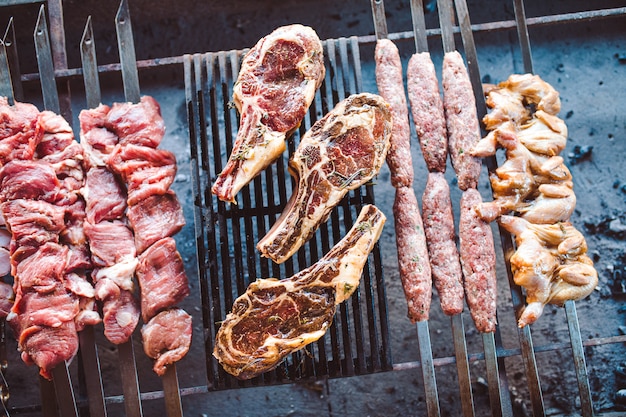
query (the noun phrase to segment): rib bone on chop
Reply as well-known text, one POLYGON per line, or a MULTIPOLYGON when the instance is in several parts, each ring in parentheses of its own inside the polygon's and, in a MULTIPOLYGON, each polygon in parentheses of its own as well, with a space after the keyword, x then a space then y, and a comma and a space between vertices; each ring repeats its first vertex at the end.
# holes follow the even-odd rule
POLYGON ((354 225, 342 240, 338 243, 321 259, 310 267, 287 279, 260 279, 250 284, 245 294, 238 298, 217 333, 214 354, 226 371, 240 379, 249 379, 274 368, 288 355, 319 339, 331 325, 337 305, 351 296, 358 286, 366 260, 380 236, 386 218, 382 212, 373 205, 366 205, 362 210, 354 225))
POLYGON ((277 263, 282 263, 291 256, 307 241, 312 237, 319 225, 326 221, 332 210, 349 191, 357 188, 369 181, 378 173, 385 160, 389 147, 392 128, 392 117, 389 105, 378 95, 366 93, 352 95, 339 103, 332 111, 315 123, 309 131, 303 136, 297 149, 290 159, 289 170, 296 183, 296 187, 281 215, 266 235, 258 242, 257 247, 261 254, 277 263))
POLYGON ((286 148, 285 141, 299 126, 325 76, 322 44, 314 30, 309 27, 296 24, 278 28, 270 34, 263 38, 244 56, 241 69, 233 90, 233 101, 240 115, 240 123, 239 130, 228 161, 212 188, 212 193, 225 202, 235 202, 235 195, 258 174, 280 156, 286 148))

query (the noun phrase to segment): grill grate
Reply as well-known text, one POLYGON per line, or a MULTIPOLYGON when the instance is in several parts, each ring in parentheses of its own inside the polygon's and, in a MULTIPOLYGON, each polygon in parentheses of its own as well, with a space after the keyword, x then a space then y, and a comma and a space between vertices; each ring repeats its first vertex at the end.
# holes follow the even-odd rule
POLYGON ((262 384, 269 385, 310 377, 338 377, 364 374, 392 369, 380 249, 377 245, 366 266, 359 291, 338 309, 333 325, 324 337, 304 351, 295 353, 276 369, 249 382, 238 381, 226 373, 212 356, 213 343, 220 322, 230 310, 235 298, 244 292, 250 282, 258 278, 287 278, 315 262, 343 237, 364 205, 374 202, 373 186, 368 185, 349 193, 316 234, 295 256, 280 265, 260 256, 255 246, 279 216, 295 184, 287 172, 288 156, 294 152, 301 136, 320 118, 346 97, 362 90, 359 48, 357 37, 325 41, 324 46, 327 74, 300 128, 288 142, 288 153, 267 169, 239 193, 236 205, 223 203, 209 193, 211 184, 228 157, 238 126, 237 112, 229 103, 244 51, 219 52, 184 57, 185 81, 191 145, 197 244, 206 341, 207 371, 209 382, 213 389, 262 384))
MULTIPOLYGON (((178 416, 181 396, 242 387, 283 384, 307 378, 337 378, 386 371, 400 371, 421 368, 433 374, 431 385, 424 379, 426 400, 437 405, 437 385, 434 379, 435 368, 456 363, 465 417, 474 414, 469 365, 484 360, 488 373, 491 415, 512 415, 509 387, 504 366, 506 358, 521 357, 533 415, 546 415, 536 358, 540 353, 571 349, 583 416, 593 416, 593 407, 584 353, 585 348, 626 342, 626 336, 597 337, 582 341, 574 302, 566 303, 565 311, 570 339, 534 346, 529 326, 518 331, 519 347, 504 348, 499 330, 491 340, 483 339, 484 353, 467 352, 462 318, 452 322, 456 344, 465 348, 455 356, 399 363, 392 362, 385 290, 380 249, 377 245, 366 266, 359 291, 338 309, 334 324, 320 341, 293 355, 277 369, 249 381, 239 381, 224 372, 211 354, 217 327, 237 296, 256 278, 268 277, 285 278, 312 264, 343 236, 364 204, 374 203, 373 186, 366 186, 350 193, 333 213, 330 219, 294 258, 279 266, 258 256, 255 245, 277 218, 291 193, 293 182, 287 172, 287 162, 305 131, 340 100, 364 89, 361 64, 360 48, 376 41, 375 35, 325 40, 324 45, 327 75, 302 125, 289 142, 287 154, 258 177, 238 195, 238 205, 228 205, 219 201, 210 194, 211 182, 226 160, 238 127, 237 112, 229 105, 232 89, 244 51, 229 51, 164 58, 136 62, 140 69, 176 64, 183 67, 191 157, 195 234, 204 329, 207 385, 179 389, 176 377, 163 381, 164 391, 127 392, 123 395, 105 395, 101 388, 89 390, 94 374, 102 381, 102 373, 92 365, 98 354, 82 342, 78 380, 73 384, 74 368, 58 367, 54 384, 41 380, 41 403, 9 409, 12 415, 41 411, 45 416, 86 414, 87 401, 90 415, 106 415, 107 405, 125 403, 128 415, 141 415, 141 401, 165 398, 168 417, 178 416), (92 359, 81 362, 83 355, 92 359), (77 396, 73 385, 78 385, 77 396)), ((19 74, 12 19, 0 45, 0 93, 23 99, 22 83, 37 80, 53 88, 42 91, 46 107, 63 107, 69 100, 69 91, 64 91, 62 82, 75 77, 89 77, 82 69, 66 67, 64 37, 59 35, 60 0, 50 1, 50 39, 57 48, 51 52, 46 28, 36 32, 35 43, 49 62, 36 74, 19 74)), ((479 92, 481 80, 472 35, 478 32, 517 29, 525 71, 533 71, 528 27, 625 16, 626 7, 526 18, 523 1, 514 0, 515 20, 471 25, 465 0, 445 0, 441 2, 453 16, 455 7, 459 25, 424 30, 425 36, 441 36, 445 30, 460 33, 475 91, 479 92)), ((521 288, 511 285, 512 306, 517 310, 524 302, 521 288)), ((386 26, 379 32, 394 40, 413 39, 416 32, 388 33, 386 26)), ((99 72, 126 72, 120 63, 99 66, 99 72)), ((502 235, 506 265, 513 247, 509 236, 502 235)), ((485 113, 484 98, 478 93, 479 116, 485 113)), ((2 366, 0 394, 6 393, 2 366)), ((439 409, 429 405, 429 416, 438 415, 439 409)), ((4 358, 4 339, 0 338, 0 359, 4 358)), ((384 24, 384 12, 374 18, 384 24)), ((487 162, 491 170, 495 167, 495 159, 487 162)), ((120 369, 135 363, 129 364, 121 360, 120 369)), ((93 336, 83 335, 93 345, 93 336)), ((372 4, 383 5, 381 0, 373 0, 372 4)), ((17 0, 24 3, 36 2, 31 0, 17 0)))

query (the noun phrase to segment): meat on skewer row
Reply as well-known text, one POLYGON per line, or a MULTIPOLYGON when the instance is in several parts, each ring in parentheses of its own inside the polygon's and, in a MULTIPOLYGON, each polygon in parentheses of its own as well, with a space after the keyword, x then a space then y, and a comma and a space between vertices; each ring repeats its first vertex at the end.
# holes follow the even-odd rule
POLYGON ((476 188, 481 169, 481 160, 470 153, 480 140, 481 136, 480 128, 473 91, 467 70, 460 54, 455 51, 444 54, 442 77, 444 89, 444 106, 447 124, 450 156, 458 179, 458 186, 463 192, 461 200, 461 215, 459 227, 460 257, 464 279, 465 294, 470 312, 476 327, 482 333, 495 332, 496 316, 497 278, 495 272, 495 250, 492 233, 489 225, 480 219, 473 209, 483 202, 476 188))
POLYGON ((400 277, 408 306, 408 317, 413 323, 428 320, 432 293, 432 277, 422 220, 417 200, 413 188, 413 168, 410 147, 410 131, 407 106, 403 84, 401 59, 398 50, 394 43, 387 39, 379 39, 375 50, 376 68, 376 77, 379 94, 390 104, 393 117, 393 128, 390 149, 386 158, 391 174, 391 183, 396 189, 393 208, 400 277))

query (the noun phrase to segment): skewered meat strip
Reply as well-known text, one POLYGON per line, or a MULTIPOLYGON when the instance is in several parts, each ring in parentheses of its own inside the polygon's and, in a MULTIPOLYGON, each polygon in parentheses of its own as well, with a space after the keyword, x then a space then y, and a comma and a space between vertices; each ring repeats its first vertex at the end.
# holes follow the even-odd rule
POLYGON ((562 222, 554 224, 533 224, 522 218, 504 215, 500 217, 499 222, 504 228, 515 236, 517 248, 510 261, 515 283, 525 288, 527 305, 518 320, 518 326, 523 327, 536 321, 542 313, 546 303, 562 305, 569 300, 577 300, 588 296, 598 284, 598 277, 592 261, 587 255, 587 246, 583 235, 569 222, 562 222))
POLYGON ((2 188, 0 198, 3 220, 11 234, 9 248, 11 271, 14 277, 15 300, 7 317, 7 321, 15 333, 24 363, 39 365, 41 376, 51 378, 51 370, 61 362, 69 360, 75 355, 78 347, 78 332, 86 325, 98 324, 101 320, 94 308, 94 288, 86 279, 86 272, 91 266, 82 227, 84 216, 84 203, 79 191, 84 180, 81 148, 75 141, 70 126, 62 117, 46 111, 40 113, 34 106, 21 103, 9 107, 6 98, 0 101, 2 167, 0 173, 2 188))
POLYGON ((380 95, 390 104, 393 117, 393 129, 390 141, 390 146, 386 160, 391 172, 391 183, 396 189, 393 209, 396 237, 399 272, 408 308, 407 314, 412 323, 428 320, 432 293, 432 282, 431 271, 422 221, 416 196, 412 187, 414 177, 410 146, 410 132, 407 105, 404 91, 401 60, 398 49, 393 42, 387 39, 379 39, 375 49, 376 64, 376 80, 380 95))
POLYGON ((390 106, 393 121, 393 125, 389 149, 386 159, 391 175, 391 185, 396 188, 412 186, 414 178, 410 147, 410 131, 408 117, 408 111, 403 83, 402 66, 398 49, 390 39, 378 39, 375 50, 376 72, 376 81, 379 94, 390 106))
POLYGON ((456 239, 449 187, 443 173, 431 172, 428 177, 422 200, 422 211, 424 227, 432 273, 433 282, 438 292, 443 312, 447 315, 454 315, 463 312, 464 293, 461 268, 458 251, 455 240, 456 239))
POLYGON ((457 175, 459 189, 464 190, 471 188, 476 188, 481 169, 481 160, 470 153, 481 137, 480 129, 476 111, 476 105, 470 80, 462 57, 457 51, 447 52, 444 56, 442 71, 443 100, 448 137, 448 147, 452 163, 457 175))
POLYGON ((416 197, 412 187, 402 187, 396 189, 393 209, 400 276, 408 307, 408 316, 412 323, 428 320, 432 295, 432 281, 431 268, 422 219, 416 197))
POLYGON ((286 148, 285 141, 299 126, 325 76, 322 44, 314 30, 298 24, 280 27, 260 40, 244 57, 239 75, 234 87, 233 101, 240 115, 240 127, 228 161, 212 187, 212 191, 219 199, 229 202, 235 202, 235 195, 258 174, 280 156, 286 148))
POLYGON ((413 120, 423 155, 429 172, 445 172, 448 152, 448 141, 446 129, 446 119, 444 113, 443 105, 439 90, 439 85, 434 65, 428 52, 415 53, 409 61, 407 71, 407 87, 413 120))
POLYGON ((465 294, 469 310, 476 327, 482 333, 490 333, 496 330, 497 285, 495 248, 491 227, 479 217, 473 208, 483 201, 477 189, 469 189, 463 192, 460 203, 459 237, 460 243, 460 257, 463 273, 465 294))
POLYGON ((349 191, 359 187, 372 179, 378 172, 385 160, 389 146, 392 122, 389 106, 380 96, 368 93, 354 94, 338 103, 335 108, 315 123, 304 136, 289 162, 289 171, 295 179, 296 187, 281 215, 266 235, 257 243, 257 248, 263 256, 270 258, 277 263, 282 263, 292 255, 307 241, 312 237, 319 225, 326 221, 332 210, 349 191))
POLYGON ((107 164, 119 143, 120 139, 106 121, 112 107, 101 105, 94 109, 82 110, 79 116, 81 128, 81 144, 84 148, 88 163, 87 180, 83 192, 86 202, 86 218, 84 229, 89 241, 94 269, 92 275, 96 284, 96 298, 102 302, 104 334, 111 343, 120 344, 127 342, 130 338, 139 321, 140 311, 139 303, 134 294, 134 279, 137 262, 137 253, 132 232, 127 225, 126 212, 126 194, 121 183, 107 164), (106 198, 99 198, 103 192, 107 193, 106 198))
MULTIPOLYGON (((173 237, 185 224, 182 208, 174 191, 170 189, 177 171, 175 155, 169 151, 158 148, 166 130, 158 103, 152 97, 144 96, 139 103, 114 103, 106 116, 104 126, 119 136, 119 143, 114 146, 106 161, 106 166, 119 177, 126 191, 127 221, 134 235, 134 244, 138 258, 135 271, 141 292, 141 312, 144 323, 142 334, 145 352, 156 360, 152 369, 159 375, 163 375, 168 365, 182 358, 188 351, 191 341, 191 317, 181 309, 173 307, 189 295, 188 279, 173 237)), ((128 304, 123 302, 121 309, 127 308, 128 304)))
POLYGON ((216 337, 214 354, 226 371, 241 379, 249 379, 274 368, 288 355, 319 339, 331 325, 337 305, 349 298, 358 287, 363 268, 369 254, 380 237, 385 220, 385 215, 372 204, 363 207, 353 226, 343 239, 339 242, 319 261, 290 278, 281 280, 269 279, 259 279, 250 284, 246 292, 235 301, 231 311, 222 323, 216 337))

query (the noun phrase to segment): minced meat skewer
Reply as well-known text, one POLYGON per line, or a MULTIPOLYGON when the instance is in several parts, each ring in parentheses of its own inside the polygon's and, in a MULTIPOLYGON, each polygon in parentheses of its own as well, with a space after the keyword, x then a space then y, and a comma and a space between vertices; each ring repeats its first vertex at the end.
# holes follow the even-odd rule
POLYGON ((432 293, 432 277, 425 236, 418 203, 413 188, 413 167, 410 148, 410 131, 407 105, 403 83, 402 67, 398 49, 390 39, 379 39, 375 50, 376 68, 376 77, 379 94, 390 104, 393 117, 393 128, 390 147, 386 160, 391 172, 391 183, 396 189, 395 199, 393 209, 400 276, 408 307, 408 317, 413 323, 428 320, 432 293))

